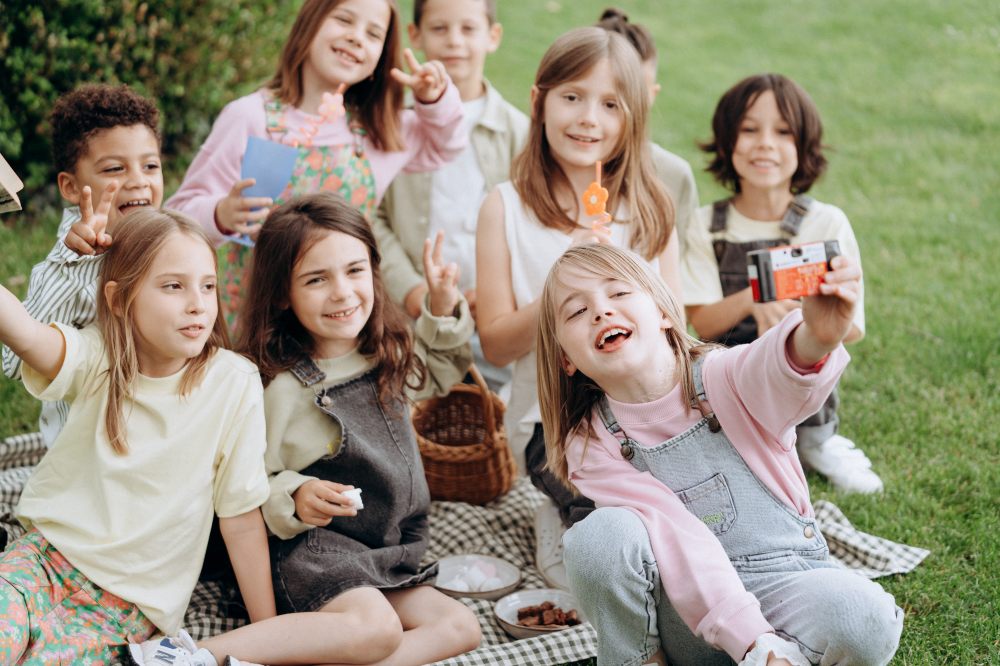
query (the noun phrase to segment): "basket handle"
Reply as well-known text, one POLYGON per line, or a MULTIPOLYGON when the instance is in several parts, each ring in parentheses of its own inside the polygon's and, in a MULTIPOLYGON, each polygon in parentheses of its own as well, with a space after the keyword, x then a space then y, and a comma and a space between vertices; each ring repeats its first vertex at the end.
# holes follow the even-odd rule
POLYGON ((497 429, 495 418, 495 412, 492 397, 492 393, 474 362, 469 367, 468 371, 480 391, 483 400, 484 418, 487 429, 491 435, 495 434, 497 429))

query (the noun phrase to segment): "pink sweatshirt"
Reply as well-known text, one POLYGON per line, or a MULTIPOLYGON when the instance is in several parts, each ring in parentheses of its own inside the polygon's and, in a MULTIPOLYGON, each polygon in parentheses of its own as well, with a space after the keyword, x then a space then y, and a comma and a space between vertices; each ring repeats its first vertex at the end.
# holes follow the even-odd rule
MULTIPOLYGON (((584 451, 584 436, 573 436, 567 449, 570 480, 580 492, 601 507, 625 507, 636 513, 645 524, 667 597, 691 630, 709 643, 726 651, 738 663, 758 636, 773 629, 761 613, 758 600, 745 589, 719 541, 697 517, 687 511, 674 492, 647 472, 640 472, 621 456, 619 442, 607 431, 595 409, 591 419, 596 434, 584 451)), ((813 516, 806 480, 795 450, 795 425, 817 411, 836 383, 850 357, 842 346, 833 352, 818 373, 793 367, 785 351, 788 338, 803 318, 797 309, 770 331, 752 344, 710 352, 703 365, 703 379, 709 402, 731 442, 753 472, 774 495, 802 516, 813 516)), ((701 419, 700 412, 686 408, 679 385, 663 397, 650 403, 628 404, 608 399, 614 414, 629 436, 645 446, 654 446, 689 429, 701 419)))
MULTIPOLYGON (((228 239, 215 227, 214 212, 217 204, 240 178, 241 165, 248 138, 252 136, 267 138, 264 95, 261 90, 229 103, 221 112, 209 135, 190 166, 179 189, 164 205, 188 214, 200 222, 212 241, 218 245, 228 239)), ((377 150, 365 137, 365 153, 371 165, 376 185, 376 203, 380 201, 389 184, 400 171, 413 172, 434 170, 457 156, 465 147, 468 141, 467 133, 461 131, 462 104, 455 85, 450 82, 442 98, 433 104, 416 103, 414 108, 402 111, 402 132, 405 150, 394 152, 377 150)), ((334 121, 322 124, 312 141, 315 146, 352 144, 353 138, 345 118, 341 117, 334 121)), ((301 136, 300 131, 313 116, 289 105, 286 109, 285 124, 291 137, 301 136)))

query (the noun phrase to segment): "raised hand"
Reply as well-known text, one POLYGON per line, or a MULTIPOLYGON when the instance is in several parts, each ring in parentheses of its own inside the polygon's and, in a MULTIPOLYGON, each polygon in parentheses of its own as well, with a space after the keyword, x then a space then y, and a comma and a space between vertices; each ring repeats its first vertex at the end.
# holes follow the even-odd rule
POLYGON ((307 524, 320 527, 328 525, 334 517, 345 517, 354 516, 358 513, 349 499, 341 493, 354 487, 318 479, 313 479, 301 485, 292 495, 295 504, 296 514, 301 521, 307 524))
POLYGON ((802 304, 804 321, 819 344, 832 347, 840 343, 852 330, 855 307, 860 295, 862 271, 860 265, 846 255, 841 255, 834 258, 831 262, 832 271, 826 273, 823 282, 819 284, 820 295, 804 298, 802 304))
POLYGON ((425 104, 430 104, 438 101, 445 91, 450 80, 443 64, 435 60, 421 64, 408 47, 404 52, 404 57, 410 70, 409 74, 398 68, 393 68, 390 75, 400 83, 413 89, 415 100, 425 104))
POLYGON ((80 255, 98 255, 106 251, 112 245, 112 238, 106 231, 112 205, 119 186, 118 182, 112 182, 105 188, 95 212, 93 205, 93 196, 90 186, 84 186, 79 206, 81 214, 81 219, 72 225, 63 241, 67 247, 80 255))
POLYGON ((444 231, 438 231, 432 247, 431 239, 425 239, 423 258, 425 277, 427 282, 429 295, 429 308, 432 315, 439 316, 449 316, 453 314, 454 310, 460 299, 460 293, 457 286, 459 274, 457 263, 444 264, 442 258, 442 248, 444 237, 444 231))
POLYGON ((274 203, 270 197, 242 197, 243 190, 255 184, 255 178, 246 178, 235 183, 228 194, 217 203, 215 210, 215 221, 220 230, 226 233, 238 233, 245 234, 255 240, 260 228, 259 222, 263 221, 270 211, 269 207, 274 203))

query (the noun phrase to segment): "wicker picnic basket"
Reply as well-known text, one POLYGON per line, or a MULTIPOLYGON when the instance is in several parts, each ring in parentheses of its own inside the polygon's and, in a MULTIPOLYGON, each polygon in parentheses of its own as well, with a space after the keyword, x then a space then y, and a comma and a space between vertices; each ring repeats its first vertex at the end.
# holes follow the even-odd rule
POLYGON ((413 409, 412 419, 425 472, 432 498, 436 500, 459 501, 480 505, 488 503, 511 489, 517 471, 503 425, 505 406, 502 400, 489 389, 475 365, 469 370, 475 384, 458 384, 445 396, 420 401, 413 409))

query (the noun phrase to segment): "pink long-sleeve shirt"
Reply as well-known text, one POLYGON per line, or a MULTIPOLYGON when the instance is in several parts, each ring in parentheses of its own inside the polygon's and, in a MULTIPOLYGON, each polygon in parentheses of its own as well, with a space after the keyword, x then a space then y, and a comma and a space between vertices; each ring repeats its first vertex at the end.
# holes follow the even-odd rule
MULTIPOLYGON (((266 129, 265 98, 262 90, 230 102, 221 112, 209 135, 190 166, 178 191, 164 205, 185 213, 198 220, 216 246, 228 240, 216 226, 214 215, 216 205, 240 178, 241 164, 249 136, 269 138, 266 129)), ((402 111, 402 133, 405 147, 402 151, 377 150, 368 137, 364 139, 366 156, 370 163, 376 186, 375 198, 377 204, 394 177, 401 171, 416 172, 436 169, 461 153, 468 141, 468 135, 460 130, 463 108, 457 89, 451 82, 439 100, 431 104, 416 103, 414 108, 402 111)), ((315 146, 352 144, 353 138, 345 116, 320 125, 312 141, 315 146)), ((317 118, 297 108, 285 105, 285 124, 290 136, 301 136, 300 130, 317 118)))
MULTIPOLYGON (((758 600, 745 589, 719 541, 697 517, 689 512, 674 492, 647 472, 640 472, 621 456, 619 441, 605 429, 596 410, 590 415, 595 435, 586 447, 584 435, 572 436, 567 450, 570 481, 599 507, 624 507, 636 513, 646 526, 666 596, 691 631, 739 661, 759 635, 774 630, 761 613, 758 600)), ((835 350, 817 372, 794 367, 787 355, 787 339, 803 319, 798 309, 754 343, 709 353, 703 364, 703 380, 709 402, 728 438, 751 470, 776 497, 805 518, 813 515, 806 481, 795 450, 795 426, 820 408, 850 359, 842 346, 835 350)), ((662 398, 647 403, 627 404, 608 398, 613 413, 630 437, 645 446, 655 446, 693 427, 702 418, 700 412, 687 408, 679 385, 662 398)))

